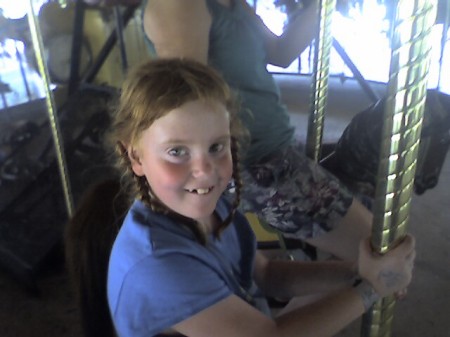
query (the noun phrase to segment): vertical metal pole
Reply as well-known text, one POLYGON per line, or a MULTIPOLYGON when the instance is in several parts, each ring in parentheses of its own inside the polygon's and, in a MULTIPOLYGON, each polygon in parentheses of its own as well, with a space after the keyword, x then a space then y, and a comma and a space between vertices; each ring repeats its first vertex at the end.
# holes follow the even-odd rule
POLYGON ((320 160, 320 155, 323 132, 325 110, 327 101, 329 70, 329 63, 332 41, 331 28, 332 16, 335 8, 336 0, 320 0, 319 3, 318 33, 315 40, 314 47, 314 62, 311 99, 306 146, 306 152, 307 156, 316 161, 320 160))
MULTIPOLYGON (((427 85, 426 81, 429 69, 431 44, 429 38, 432 26, 435 20, 435 0, 399 0, 397 4, 392 35, 392 49, 390 71, 384 121, 380 158, 374 204, 374 215, 372 235, 372 244, 375 252, 383 254, 396 245, 406 234, 411 199, 425 102, 427 85)), ((377 302, 372 309, 363 318, 361 336, 380 337, 391 336, 395 300, 392 296, 377 302)))
POLYGON ((80 80, 80 76, 79 71, 82 52, 82 44, 84 36, 83 32, 84 28, 85 10, 86 6, 83 0, 76 0, 75 7, 75 11, 73 33, 72 39, 71 54, 70 75, 68 87, 68 93, 73 94, 79 86, 80 80))
POLYGON ((113 9, 114 11, 115 18, 116 24, 116 31, 117 37, 119 44, 119 48, 121 59, 122 70, 123 74, 125 74, 128 68, 128 63, 126 49, 125 41, 123 36, 124 26, 121 12, 120 11, 120 7, 119 5, 115 5, 113 9))
POLYGON ((442 66, 445 48, 447 40, 449 26, 450 18, 450 0, 446 0, 445 3, 444 7, 445 11, 445 16, 443 24, 443 28, 441 38, 441 46, 439 62, 439 68, 438 81, 437 88, 439 89, 441 88, 442 66))
POLYGON ((33 0, 29 0, 28 13, 28 17, 32 40, 38 66, 44 84, 44 88, 46 95, 46 102, 49 120, 54 142, 56 155, 61 178, 67 211, 69 218, 73 213, 73 202, 67 172, 65 161, 64 148, 58 121, 55 111, 56 111, 56 105, 54 99, 53 93, 50 88, 50 83, 49 76, 44 57, 44 52, 41 32, 34 11, 33 4, 33 0))

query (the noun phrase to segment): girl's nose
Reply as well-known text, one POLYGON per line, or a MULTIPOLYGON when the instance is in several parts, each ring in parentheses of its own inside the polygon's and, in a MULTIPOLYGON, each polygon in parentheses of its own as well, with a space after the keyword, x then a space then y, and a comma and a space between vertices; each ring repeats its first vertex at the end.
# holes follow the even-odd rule
POLYGON ((204 155, 201 155, 196 158, 193 159, 192 164, 192 176, 197 177, 210 174, 212 170, 213 165, 212 164, 211 159, 204 155))

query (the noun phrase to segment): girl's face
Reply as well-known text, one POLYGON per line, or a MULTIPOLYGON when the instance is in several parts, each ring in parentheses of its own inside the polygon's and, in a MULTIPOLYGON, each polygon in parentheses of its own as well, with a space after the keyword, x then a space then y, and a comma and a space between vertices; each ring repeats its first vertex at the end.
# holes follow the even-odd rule
POLYGON ((232 176, 232 160, 230 146, 230 126, 229 113, 222 104, 213 104, 197 100, 186 103, 157 120, 146 130, 142 134, 135 147, 129 149, 130 156, 133 171, 139 176, 145 176, 149 183, 155 195, 170 209, 180 214, 209 225, 218 200, 232 176))

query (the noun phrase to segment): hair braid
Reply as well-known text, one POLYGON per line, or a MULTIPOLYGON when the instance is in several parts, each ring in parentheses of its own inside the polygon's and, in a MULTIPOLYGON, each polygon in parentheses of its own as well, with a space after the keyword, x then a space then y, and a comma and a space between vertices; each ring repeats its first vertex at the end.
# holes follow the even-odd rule
POLYGON ((242 182, 240 176, 240 169, 239 164, 240 166, 239 153, 239 142, 235 137, 231 137, 231 151, 233 167, 233 172, 232 177, 234 181, 235 192, 234 193, 235 197, 229 214, 227 217, 217 229, 215 232, 215 236, 219 236, 222 231, 230 224, 233 219, 236 212, 240 203, 241 195, 242 182))
POLYGON ((120 141, 117 145, 117 151, 119 152, 120 162, 119 164, 125 168, 126 173, 131 179, 135 183, 128 182, 127 190, 133 195, 137 195, 140 200, 154 211, 166 214, 170 211, 160 202, 158 200, 151 189, 145 176, 140 176, 136 175, 132 169, 130 160, 128 156, 128 151, 120 141))

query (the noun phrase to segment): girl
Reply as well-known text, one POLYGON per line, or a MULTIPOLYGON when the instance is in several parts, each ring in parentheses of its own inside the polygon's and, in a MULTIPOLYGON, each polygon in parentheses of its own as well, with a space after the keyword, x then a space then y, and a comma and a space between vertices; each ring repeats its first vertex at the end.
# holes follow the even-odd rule
POLYGON ((352 195, 344 185, 321 166, 307 158, 300 143, 294 136, 295 127, 290 122, 288 110, 282 103, 279 88, 272 74, 267 71, 268 64, 286 67, 308 46, 316 34, 319 0, 295 2, 309 4, 294 14, 282 35, 278 36, 271 32, 245 0, 143 0, 143 25, 146 39, 152 51, 160 58, 183 57, 193 59, 213 67, 220 72, 229 85, 239 94, 242 102, 240 117, 249 132, 251 140, 242 158, 243 168, 241 172, 243 184, 240 211, 255 213, 268 224, 274 227, 290 238, 300 239, 317 248, 345 260, 356 261, 360 240, 369 236, 371 231, 372 213, 357 200, 352 195))
POLYGON ((361 315, 379 298, 402 290, 409 284, 415 255, 414 240, 410 235, 396 249, 381 257, 372 256, 368 241, 361 242, 357 266, 349 262, 309 262, 269 260, 255 250, 255 238, 245 217, 237 211, 241 187, 238 166, 238 142, 243 134, 236 116, 237 106, 230 89, 214 70, 197 62, 179 59, 148 61, 133 71, 124 84, 111 133, 111 141, 116 144, 124 177, 128 177, 134 200, 114 243, 109 262, 107 293, 110 312, 119 337, 167 335, 174 333, 195 337, 330 336, 361 315), (289 298, 313 294, 319 300, 301 307, 292 305, 292 310, 275 318, 271 317, 265 296, 289 298), (222 195, 232 180, 235 199, 230 204, 222 195), (352 287, 357 277, 361 278, 359 285, 352 287))

